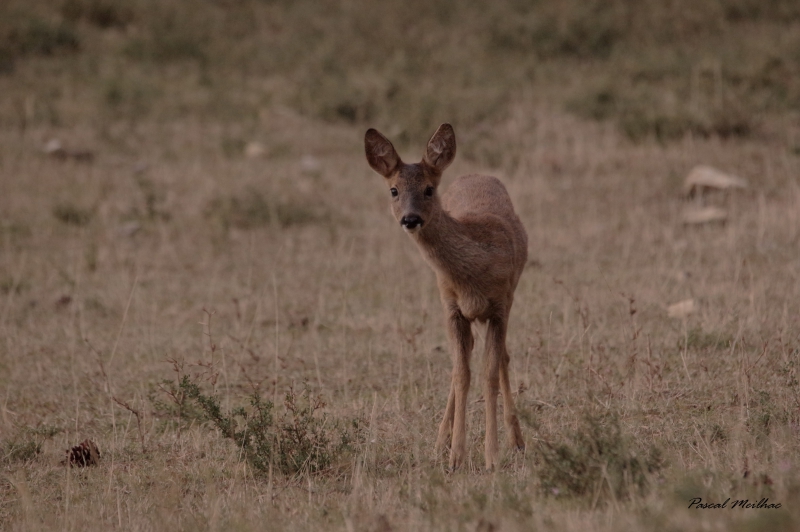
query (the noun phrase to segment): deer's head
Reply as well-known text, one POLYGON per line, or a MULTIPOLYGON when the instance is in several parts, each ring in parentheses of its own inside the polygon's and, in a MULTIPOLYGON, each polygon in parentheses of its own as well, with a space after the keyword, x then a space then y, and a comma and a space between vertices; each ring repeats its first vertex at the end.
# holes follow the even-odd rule
POLYGON ((450 124, 445 123, 440 126, 429 141, 420 163, 408 164, 403 163, 390 141, 375 129, 369 129, 365 136, 365 149, 368 162, 372 169, 384 177, 390 191, 392 213, 407 233, 415 233, 421 230, 440 207, 437 190, 443 172, 455 158, 456 146, 454 130, 450 124))

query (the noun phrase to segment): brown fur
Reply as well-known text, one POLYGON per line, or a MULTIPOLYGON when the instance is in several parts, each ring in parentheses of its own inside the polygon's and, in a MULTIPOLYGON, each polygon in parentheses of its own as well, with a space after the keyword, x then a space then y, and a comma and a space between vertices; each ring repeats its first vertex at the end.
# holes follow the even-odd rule
POLYGON ((421 163, 407 165, 401 161, 390 141, 372 128, 365 135, 365 150, 370 167, 385 177, 392 194, 392 212, 411 235, 423 255, 435 272, 445 313, 453 363, 451 386, 445 413, 439 429, 437 450, 450 443, 450 467, 454 469, 463 463, 466 453, 466 404, 470 378, 469 360, 474 342, 470 324, 475 320, 487 324, 484 387, 486 411, 485 459, 487 470, 496 467, 498 460, 496 396, 500 390, 503 396, 505 423, 510 447, 524 450, 524 444, 511 393, 508 372, 509 358, 506 347, 506 332, 514 292, 527 259, 527 236, 503 184, 497 178, 481 175, 468 175, 458 178, 440 198, 437 191, 442 173, 455 157, 456 148, 454 131, 449 124, 442 124, 429 141, 421 163))

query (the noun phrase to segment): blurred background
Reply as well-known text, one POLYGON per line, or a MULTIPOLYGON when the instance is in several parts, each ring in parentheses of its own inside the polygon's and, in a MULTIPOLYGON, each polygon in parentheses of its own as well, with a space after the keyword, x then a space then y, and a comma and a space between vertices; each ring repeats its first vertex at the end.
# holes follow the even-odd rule
MULTIPOLYGON (((800 108, 800 3, 793 0, 611 0, 387 1, 345 0, 334 2, 263 0, 4 0, 0 8, 0 124, 19 130, 42 123, 67 128, 84 123, 111 137, 110 125, 122 121, 132 129, 146 119, 167 122, 189 115, 205 121, 236 125, 242 136, 257 127, 266 108, 285 107, 322 121, 376 126, 401 143, 428 136, 438 123, 449 119, 461 130, 472 131, 465 154, 492 165, 502 157, 481 141, 481 127, 504 120, 513 101, 537 99, 586 119, 610 121, 630 139, 654 138, 665 143, 688 134, 697 136, 746 137, 761 134, 771 118, 793 116, 800 108)), ((245 149, 236 133, 220 148, 229 153, 245 149)))

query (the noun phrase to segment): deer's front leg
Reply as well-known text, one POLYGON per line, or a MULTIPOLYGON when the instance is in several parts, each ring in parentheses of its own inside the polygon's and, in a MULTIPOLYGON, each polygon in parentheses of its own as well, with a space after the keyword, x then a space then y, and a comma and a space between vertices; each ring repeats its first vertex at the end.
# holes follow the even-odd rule
MULTIPOLYGON (((466 454, 466 416, 467 396, 470 383, 470 377, 469 360, 473 346, 473 338, 470 323, 455 306, 449 306, 447 316, 447 328, 453 364, 451 387, 451 392, 453 411, 452 439, 450 453, 450 468, 454 470, 463 464, 466 454)), ((450 399, 448 404, 442 424, 447 423, 450 406, 450 399)), ((442 428, 440 427, 440 437, 442 428)))

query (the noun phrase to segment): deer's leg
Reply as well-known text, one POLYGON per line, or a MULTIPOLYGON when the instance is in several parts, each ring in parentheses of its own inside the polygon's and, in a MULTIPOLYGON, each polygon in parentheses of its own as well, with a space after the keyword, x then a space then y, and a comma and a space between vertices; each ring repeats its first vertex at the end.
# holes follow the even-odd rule
MULTIPOLYGON (((452 438, 450 453, 450 469, 456 469, 463 464, 466 454, 466 413, 467 397, 470 381, 469 359, 474 343, 469 320, 465 318, 457 308, 448 308, 448 333, 453 361, 451 392, 453 399, 453 415, 452 438)), ((445 422, 449 411, 449 400, 445 416, 445 422)))
POLYGON ((506 346, 506 333, 507 316, 503 325, 502 337, 497 344, 499 352, 499 375, 500 387, 503 398, 504 420, 508 442, 510 449, 524 450, 525 446, 520 427, 519 421, 516 415, 514 401, 511 392, 508 370, 510 359, 506 346))
POLYGON ((438 455, 445 447, 450 446, 454 420, 455 394, 455 380, 451 375, 451 384, 444 416, 440 424, 435 450, 438 455))
POLYGON ((502 319, 492 317, 488 322, 486 340, 486 344, 484 364, 484 388, 483 393, 485 405, 486 428, 485 435, 485 464, 487 470, 492 470, 497 466, 498 458, 497 413, 497 397, 499 389, 499 382, 501 359, 503 351, 501 346, 505 336, 505 325, 502 319))

